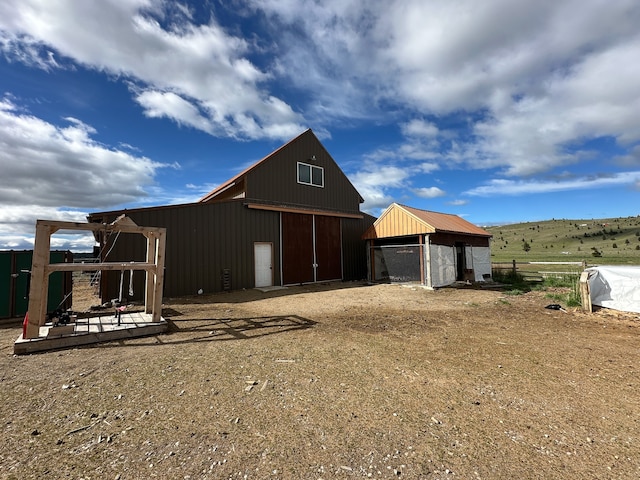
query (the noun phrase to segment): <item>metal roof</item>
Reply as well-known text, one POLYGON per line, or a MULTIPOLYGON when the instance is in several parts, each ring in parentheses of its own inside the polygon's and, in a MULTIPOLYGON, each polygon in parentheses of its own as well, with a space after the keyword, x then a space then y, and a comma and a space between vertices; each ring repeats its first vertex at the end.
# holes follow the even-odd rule
POLYGON ((386 238, 411 235, 433 233, 459 233, 476 236, 491 237, 490 233, 456 215, 417 209, 393 202, 363 236, 363 239, 386 238))

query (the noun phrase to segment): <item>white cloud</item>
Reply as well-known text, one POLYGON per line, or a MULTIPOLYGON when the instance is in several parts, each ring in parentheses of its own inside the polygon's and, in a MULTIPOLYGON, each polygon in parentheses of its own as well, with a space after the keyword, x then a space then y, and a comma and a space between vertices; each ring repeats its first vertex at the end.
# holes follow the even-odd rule
POLYGON ((402 133, 406 136, 410 137, 427 138, 436 138, 439 132, 439 128, 434 123, 425 121, 424 120, 414 119, 402 125, 401 126, 402 133))
POLYGON ((132 202, 146 195, 144 187, 153 183, 156 170, 164 166, 145 157, 135 156, 120 150, 110 149, 94 141, 90 136, 95 130, 79 121, 71 118, 71 126, 59 127, 21 111, 9 99, 0 100, 0 164, 4 165, 0 179, 0 203, 7 205, 19 205, 32 203, 47 207, 67 207, 87 209, 102 208, 132 202))
POLYGON ((56 126, 21 110, 15 103, 7 98, 0 100, 0 162, 3 171, 0 177, 0 224, 2 228, 0 248, 12 248, 16 241, 16 234, 34 231, 36 218, 79 222, 86 221, 86 211, 104 209, 139 201, 148 195, 147 190, 153 187, 156 171, 160 168, 174 166, 157 163, 147 158, 104 146, 92 139, 95 129, 74 118, 67 118, 68 126, 56 126))
POLYGON ((624 148, 640 139, 640 61, 640 32, 640 4, 635 0, 622 0, 604 5, 600 0, 564 0, 553 2, 514 2, 510 0, 462 0, 454 2, 446 0, 408 0, 360 2, 354 0, 284 2, 273 0, 256 0, 250 3, 267 14, 280 32, 295 25, 308 36, 280 42, 281 75, 289 75, 297 85, 310 85, 315 98, 328 99, 321 113, 350 116, 375 115, 382 104, 387 122, 407 113, 429 115, 433 122, 419 118, 400 125, 408 143, 399 150, 377 150, 375 157, 400 155, 444 160, 469 168, 500 168, 507 175, 531 175, 582 161, 586 152, 579 151, 582 142, 601 137, 613 138, 624 148), (482 115, 470 118, 471 136, 445 148, 439 140, 442 134, 438 120, 444 116, 482 111, 482 115))
MULTIPOLYGON (((51 206, 44 206, 36 204, 28 205, 10 205, 2 204, 0 211, 0 224, 2 228, 0 235, 0 249, 33 249, 35 227, 37 219, 77 222, 86 222, 87 212, 73 209, 61 209, 51 206)), ((51 243, 52 249, 69 249, 89 251, 95 243, 93 235, 84 233, 77 235, 69 236, 57 234, 51 237, 51 243)))
MULTIPOLYGON (((517 194, 638 183, 635 172, 603 178, 554 181, 531 181, 533 174, 554 173, 594 157, 588 142, 605 138, 617 148, 608 160, 629 167, 638 166, 640 134, 640 4, 635 0, 604 3, 599 0, 560 0, 552 2, 413 0, 340 0, 314 1, 248 0, 229 7, 218 3, 205 23, 195 23, 196 13, 187 6, 161 0, 104 0, 100 2, 27 0, 0 3, 0 51, 7 59, 50 71, 81 66, 123 80, 147 117, 162 118, 217 136, 239 139, 290 139, 304 129, 305 118, 312 119, 321 139, 330 136, 326 126, 365 119, 399 129, 405 140, 375 149, 352 179, 366 200, 365 208, 387 206, 398 191, 411 191, 414 176, 446 169, 490 169, 505 177, 529 177, 527 181, 501 178, 466 192, 470 195, 517 194), (222 26, 215 14, 226 7, 228 16, 261 14, 250 19, 257 27, 250 37, 242 38, 240 23, 222 26), (465 130, 466 135, 451 135, 453 130, 465 130)), ((158 165, 129 146, 114 149, 95 142, 95 128, 71 117, 60 127, 22 112, 6 98, 0 105, 0 160, 4 168, 0 180, 0 203, 18 207, 18 192, 48 208, 69 207, 81 211, 137 201, 152 191, 158 165)), ((415 190, 429 196, 441 189, 415 190)))
POLYGON ((615 157, 614 160, 617 164, 624 166, 640 166, 640 144, 630 150, 628 154, 620 156, 615 157))
POLYGON ((446 195, 446 192, 441 189, 437 187, 424 187, 420 188, 413 189, 413 192, 418 196, 422 198, 427 198, 427 199, 440 197, 446 195))
POLYGON ((573 190, 592 189, 611 187, 631 186, 640 181, 640 171, 622 173, 589 177, 584 177, 553 182, 549 181, 517 181, 509 179, 494 179, 482 186, 466 191, 465 195, 486 197, 489 196, 539 194, 573 190))
POLYGON ((351 176, 350 177, 355 187, 365 200, 363 207, 367 212, 377 208, 387 207, 393 201, 393 197, 389 194, 389 190, 393 188, 404 187, 409 176, 407 170, 393 166, 383 166, 371 165, 351 176))
POLYGON ((409 116, 416 118, 400 126, 406 136, 414 140, 403 146, 405 158, 434 159, 441 150, 439 116, 480 110, 484 112, 474 130, 475 137, 460 144, 462 150, 444 158, 474 168, 502 168, 508 175, 525 175, 580 161, 580 155, 566 153, 565 145, 603 136, 630 143, 640 140, 639 102, 640 8, 636 0, 621 0, 604 5, 599 0, 564 0, 553 2, 406 0, 360 2, 355 0, 303 1, 249 0, 235 6, 234 15, 254 15, 258 9, 265 20, 250 38, 244 38, 219 24, 213 9, 207 24, 195 24, 192 10, 183 5, 159 0, 131 0, 92 2, 28 0, 0 7, 0 46, 7 56, 48 69, 70 61, 131 80, 133 95, 149 117, 164 117, 217 136, 254 139, 263 138, 289 139, 304 128, 301 110, 319 126, 348 119, 373 117, 389 122, 409 116), (295 110, 284 98, 268 90, 276 86, 305 98, 295 110))
POLYGON ((270 74, 258 68, 246 58, 253 47, 247 40, 228 34, 212 17, 208 24, 199 25, 193 24, 189 9, 159 0, 106 0, 95 2, 25 0, 14 4, 0 4, 0 48, 7 56, 41 68, 51 68, 55 60, 44 49, 54 49, 63 56, 86 67, 126 78, 135 83, 131 90, 147 115, 153 117, 166 117, 214 135, 255 139, 264 138, 287 139, 304 129, 301 116, 283 101, 268 93, 262 85, 270 78, 270 74))

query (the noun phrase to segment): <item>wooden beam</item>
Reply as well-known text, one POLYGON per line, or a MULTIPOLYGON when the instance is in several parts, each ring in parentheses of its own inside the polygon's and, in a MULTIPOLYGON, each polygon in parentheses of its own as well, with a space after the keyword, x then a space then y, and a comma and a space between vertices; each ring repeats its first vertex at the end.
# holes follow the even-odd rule
POLYGON ((161 322, 162 304, 162 299, 164 279, 165 252, 166 242, 166 231, 162 231, 157 234, 157 245, 155 262, 156 264, 153 299, 153 303, 152 322, 161 322))
MULTIPOLYGON (((153 286, 157 280, 156 270, 152 271, 146 271, 145 277, 145 313, 152 313, 154 302, 153 296, 154 292, 153 286)), ((157 239, 155 235, 146 235, 147 243, 147 254, 146 259, 147 263, 153 263, 155 266, 157 247, 157 239)))
POLYGON ((112 224, 68 222, 44 220, 36 221, 36 233, 31 274, 31 287, 27 317, 28 319, 24 335, 25 339, 39 338, 39 327, 45 324, 48 295, 49 274, 59 271, 65 272, 82 271, 88 268, 92 270, 143 270, 148 273, 145 296, 145 310, 147 314, 150 307, 153 322, 161 322, 161 315, 166 239, 166 229, 161 227, 140 227, 126 217, 122 217, 112 224), (95 231, 138 233, 147 237, 147 262, 106 262, 94 264, 76 264, 70 263, 50 264, 50 236, 60 230, 83 231, 95 231))
POLYGON ((67 263, 49 264, 44 268, 47 274, 58 271, 71 272, 75 271, 98 270, 118 271, 123 270, 139 270, 152 271, 156 269, 156 265, 153 263, 137 262, 106 262, 102 263, 93 263, 89 264, 73 263, 67 263))
POLYGON ((46 310, 48 298, 48 289, 49 277, 45 272, 50 260, 50 243, 51 227, 45 224, 38 222, 36 225, 36 232, 32 262, 28 310, 28 320, 25 332, 26 339, 37 338, 39 335, 39 327, 45 323, 46 310))
POLYGON ((147 227, 132 225, 127 222, 122 222, 122 224, 88 223, 45 220, 37 220, 37 223, 50 228, 52 233, 62 230, 87 231, 109 231, 128 233, 136 233, 145 234, 149 232, 158 232, 164 228, 160 227, 147 227))
POLYGON ((593 311, 590 294, 590 289, 588 280, 589 272, 583 271, 580 276, 579 284, 580 286, 580 290, 582 309, 587 312, 592 313, 593 311))
POLYGON ((247 203, 246 206, 251 209, 255 209, 291 213, 309 214, 323 216, 328 216, 344 218, 363 219, 363 214, 356 214, 336 212, 312 209, 298 208, 294 207, 252 203, 247 203))

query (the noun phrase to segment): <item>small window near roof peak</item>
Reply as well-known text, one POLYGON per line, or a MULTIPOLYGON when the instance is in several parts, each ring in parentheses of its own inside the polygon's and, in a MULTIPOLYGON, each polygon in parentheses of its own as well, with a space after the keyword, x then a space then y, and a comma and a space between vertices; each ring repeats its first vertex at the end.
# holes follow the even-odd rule
POLYGON ((298 183, 308 185, 320 187, 324 187, 324 169, 321 167, 300 162, 297 163, 298 177, 298 183))

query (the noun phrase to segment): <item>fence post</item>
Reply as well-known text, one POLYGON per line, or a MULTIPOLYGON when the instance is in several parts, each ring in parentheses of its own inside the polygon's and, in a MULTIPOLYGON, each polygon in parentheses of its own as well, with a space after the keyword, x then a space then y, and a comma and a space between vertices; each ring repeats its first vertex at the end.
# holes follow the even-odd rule
POLYGON ((589 284, 588 279, 588 272, 584 271, 581 274, 579 282, 582 307, 583 311, 591 313, 593 312, 593 309, 591 301, 589 284))
POLYGON ((514 260, 516 259, 512 260, 512 271, 514 276, 516 275, 517 271, 516 264, 516 260, 514 260))

